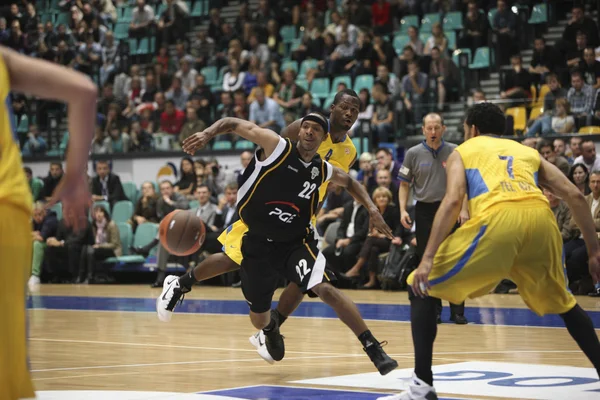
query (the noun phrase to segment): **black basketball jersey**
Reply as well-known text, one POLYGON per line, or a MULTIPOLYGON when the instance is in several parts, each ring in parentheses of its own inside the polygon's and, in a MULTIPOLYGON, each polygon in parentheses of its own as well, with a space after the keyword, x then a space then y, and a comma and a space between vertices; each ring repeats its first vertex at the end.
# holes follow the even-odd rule
POLYGON ((259 161, 256 154, 244 172, 243 183, 238 192, 238 200, 237 207, 241 220, 248 226, 249 234, 253 234, 263 236, 275 242, 288 242, 302 239, 306 236, 312 216, 317 210, 319 193, 318 188, 332 177, 333 167, 327 162, 322 160, 317 153, 310 163, 305 163, 301 158, 296 145, 289 140, 281 138, 279 144, 271 155, 263 161, 259 161))

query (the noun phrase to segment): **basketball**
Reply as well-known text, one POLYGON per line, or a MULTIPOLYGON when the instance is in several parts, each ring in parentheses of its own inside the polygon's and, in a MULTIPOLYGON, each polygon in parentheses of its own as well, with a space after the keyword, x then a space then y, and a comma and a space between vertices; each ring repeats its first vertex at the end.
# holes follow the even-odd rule
POLYGON ((199 250, 205 239, 206 230, 203 221, 192 210, 175 210, 167 215, 161 222, 159 228, 159 235, 161 244, 166 248, 169 253, 179 256, 184 256, 192 254, 199 250))

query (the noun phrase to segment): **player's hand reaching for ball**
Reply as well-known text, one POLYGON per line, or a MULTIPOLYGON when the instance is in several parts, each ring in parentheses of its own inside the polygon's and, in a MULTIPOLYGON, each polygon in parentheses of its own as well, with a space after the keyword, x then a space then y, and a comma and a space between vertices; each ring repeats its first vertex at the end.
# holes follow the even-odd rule
POLYGON ((371 232, 375 229, 380 232, 386 237, 391 240, 393 239, 393 234, 391 228, 387 224, 378 210, 374 210, 369 212, 369 232, 371 232))
POLYGON ((213 136, 206 131, 202 131, 194 134, 184 140, 182 144, 182 148, 184 152, 190 155, 194 155, 196 151, 200 150, 208 144, 213 137, 213 136))
POLYGON ((59 202, 62 202, 63 210, 63 218, 67 226, 71 227, 76 231, 86 228, 87 213, 92 203, 86 173, 80 173, 70 174, 67 172, 63 177, 55 189, 51 198, 46 207, 49 208, 59 202))

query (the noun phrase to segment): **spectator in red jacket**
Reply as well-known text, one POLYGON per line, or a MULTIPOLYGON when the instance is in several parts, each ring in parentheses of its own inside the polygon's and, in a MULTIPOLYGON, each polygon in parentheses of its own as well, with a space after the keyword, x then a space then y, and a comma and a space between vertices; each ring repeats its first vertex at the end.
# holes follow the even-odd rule
POLYGON ((183 111, 176 109, 175 104, 172 100, 167 100, 165 110, 161 115, 160 119, 161 131, 167 133, 174 135, 178 135, 182 129, 185 119, 185 114, 183 111))
POLYGON ((376 0, 372 5, 372 20, 374 28, 374 34, 379 35, 390 33, 392 29, 390 9, 390 3, 386 0, 376 0))

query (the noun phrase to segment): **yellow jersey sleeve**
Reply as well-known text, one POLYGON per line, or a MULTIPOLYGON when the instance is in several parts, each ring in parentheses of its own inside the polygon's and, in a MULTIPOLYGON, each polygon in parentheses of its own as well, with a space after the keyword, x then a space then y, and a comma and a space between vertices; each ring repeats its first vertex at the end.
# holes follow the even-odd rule
MULTIPOLYGON (((322 159, 329 162, 333 166, 339 168, 348 173, 355 161, 357 156, 357 151, 350 137, 347 134, 345 138, 342 142, 333 143, 329 134, 326 139, 321 144, 318 150, 318 153, 322 159)), ((327 193, 328 182, 326 182, 319 187, 319 202, 323 201, 327 193)))

